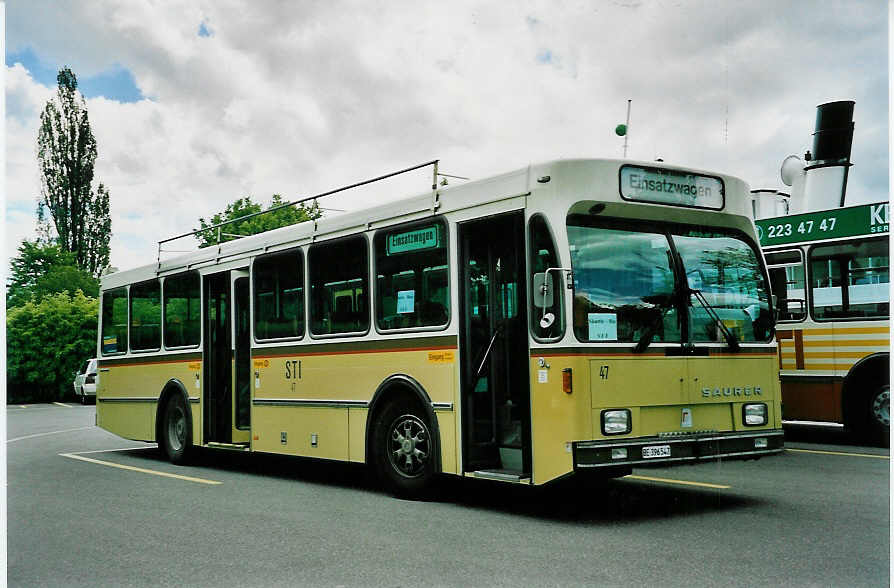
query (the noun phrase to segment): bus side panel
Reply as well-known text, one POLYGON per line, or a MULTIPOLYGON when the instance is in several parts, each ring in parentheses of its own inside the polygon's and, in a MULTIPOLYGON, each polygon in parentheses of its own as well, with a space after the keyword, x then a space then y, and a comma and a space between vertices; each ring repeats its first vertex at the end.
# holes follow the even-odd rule
POLYGON ((341 408, 295 406, 256 406, 254 416, 259 426, 253 433, 253 449, 257 451, 340 460, 348 460, 348 409, 341 408))
POLYGON ((548 356, 544 358, 550 367, 546 369, 540 367, 536 350, 532 350, 530 366, 532 425, 533 483, 539 485, 574 471, 570 441, 588 439, 591 435, 588 359, 566 356, 548 356), (563 393, 563 371, 570 367, 572 376, 572 394, 563 393), (545 377, 541 375, 542 370, 546 372, 545 377))
POLYGON ((364 408, 348 408, 349 448, 348 461, 361 463, 365 462, 365 433, 368 414, 368 409, 364 408))
MULTIPOLYGON (((351 343, 344 344, 343 351, 328 354, 317 352, 309 353, 307 347, 296 348, 294 354, 288 354, 280 348, 255 349, 253 356, 253 381, 252 450, 365 462, 366 406, 348 406, 349 403, 369 403, 381 383, 393 374, 405 374, 418 381, 434 403, 449 403, 456 411, 455 349, 427 349, 389 350, 387 341, 377 342, 383 351, 369 351, 351 343), (322 434, 322 427, 295 411, 313 410, 309 403, 329 403, 329 410, 340 417, 327 416, 344 441, 344 448, 323 455, 320 447, 314 448, 309 445, 310 433, 322 434), (301 444, 284 446, 279 441, 284 430, 288 438, 298 434, 302 439, 301 444), (289 423, 280 416, 282 410, 290 410, 295 417, 289 428, 283 428, 289 423), (263 403, 273 401, 295 402, 298 406, 268 406, 263 403)), ((445 472, 456 473, 456 441, 454 413, 438 411, 437 415, 440 432, 442 463, 445 472)))
POLYGON ((796 379, 785 378, 782 383, 784 416, 788 420, 800 420, 841 423, 843 418, 841 399, 843 379, 823 377, 807 378, 803 377, 796 379))
MULTIPOLYGON (((97 394, 97 425, 124 438, 149 441, 155 441, 155 429, 158 399, 165 385, 172 379, 179 380, 185 387, 190 398, 199 398, 201 394, 201 361, 194 359, 170 360, 163 356, 140 358, 140 363, 112 362, 100 362, 100 370, 97 394)), ((198 403, 190 403, 193 419, 193 442, 199 445, 201 434, 201 411, 198 403)))
POLYGON ((142 441, 155 441, 154 421, 155 403, 116 402, 98 404, 97 411, 97 425, 110 432, 126 439, 142 441))
POLYGON ((441 451, 441 472, 448 473, 454 474, 458 473, 457 469, 456 440, 456 423, 455 412, 440 411, 435 413, 437 418, 440 435, 441 451))
POLYGON ((864 357, 890 349, 889 327, 887 321, 824 322, 819 323, 809 320, 796 326, 780 325, 777 336, 779 340, 779 364, 781 368, 784 418, 788 420, 803 420, 827 422, 843 422, 842 388, 843 380, 853 366, 864 357))

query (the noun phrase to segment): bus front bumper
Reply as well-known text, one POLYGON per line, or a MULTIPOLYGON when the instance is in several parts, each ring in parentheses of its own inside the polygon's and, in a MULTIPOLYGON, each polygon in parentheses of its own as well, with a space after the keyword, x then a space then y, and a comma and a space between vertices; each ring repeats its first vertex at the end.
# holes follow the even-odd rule
POLYGON ((722 433, 712 432, 702 432, 674 435, 593 441, 581 441, 572 443, 575 469, 608 468, 614 466, 671 465, 681 463, 692 463, 723 459, 752 459, 780 453, 784 450, 783 431, 779 429, 766 429, 757 431, 722 433))

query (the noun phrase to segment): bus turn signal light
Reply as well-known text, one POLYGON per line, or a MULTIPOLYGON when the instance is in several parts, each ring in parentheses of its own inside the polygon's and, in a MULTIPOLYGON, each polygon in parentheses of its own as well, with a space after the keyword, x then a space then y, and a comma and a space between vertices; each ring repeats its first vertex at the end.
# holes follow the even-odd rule
POLYGON ((572 385, 572 368, 564 368, 562 371, 562 387, 563 391, 567 394, 571 394, 573 390, 572 385))

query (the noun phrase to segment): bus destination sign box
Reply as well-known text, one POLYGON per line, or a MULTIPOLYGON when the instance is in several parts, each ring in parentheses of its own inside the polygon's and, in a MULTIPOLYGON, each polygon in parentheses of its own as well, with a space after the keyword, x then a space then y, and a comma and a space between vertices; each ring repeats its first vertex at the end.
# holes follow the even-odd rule
POLYGON ((437 225, 424 228, 405 232, 390 234, 387 241, 387 254, 389 255, 440 247, 439 231, 437 225))
POLYGON ((723 183, 720 178, 659 168, 628 165, 623 165, 620 170, 620 192, 623 199, 634 201, 649 202, 697 208, 705 208, 719 210, 724 207, 724 196, 723 183))
POLYGON ((756 228, 761 246, 768 246, 879 234, 889 234, 889 203, 877 203, 788 216, 763 219, 755 221, 756 228))

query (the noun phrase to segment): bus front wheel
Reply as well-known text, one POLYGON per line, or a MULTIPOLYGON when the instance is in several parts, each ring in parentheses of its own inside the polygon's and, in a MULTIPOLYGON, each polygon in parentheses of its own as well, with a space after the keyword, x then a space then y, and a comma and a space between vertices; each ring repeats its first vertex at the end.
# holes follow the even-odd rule
POLYGON ((188 417, 188 411, 184 399, 180 394, 174 393, 169 396, 166 402, 162 424, 160 430, 162 447, 169 460, 175 464, 182 464, 186 462, 192 442, 192 435, 190 419, 188 417))
POLYGON ((433 448, 431 429, 426 417, 416 404, 406 399, 394 399, 378 414, 375 421, 372 448, 373 466, 379 478, 389 491, 399 496, 409 498, 423 498, 430 489, 435 475, 433 448))

